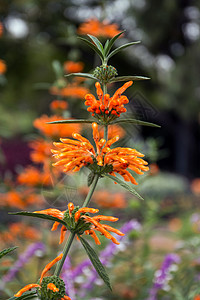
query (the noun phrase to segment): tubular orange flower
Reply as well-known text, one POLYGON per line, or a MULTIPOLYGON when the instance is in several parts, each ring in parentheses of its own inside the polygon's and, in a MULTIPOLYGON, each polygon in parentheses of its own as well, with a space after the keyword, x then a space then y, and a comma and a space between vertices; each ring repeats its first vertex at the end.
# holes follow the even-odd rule
POLYGON ((111 149, 111 145, 116 142, 119 138, 119 136, 116 136, 106 142, 104 139, 100 139, 100 136, 98 130, 98 125, 95 123, 92 124, 93 132, 93 136, 96 146, 96 153, 94 148, 88 140, 77 133, 73 133, 72 136, 79 141, 68 139, 60 139, 62 143, 53 143, 59 150, 52 150, 52 152, 58 161, 52 165, 57 166, 63 166, 63 172, 66 172, 70 171, 75 172, 80 170, 84 165, 91 169, 94 173, 98 173, 101 175, 105 173, 108 173, 114 176, 116 172, 123 177, 125 181, 130 181, 134 184, 138 184, 137 183, 134 178, 128 170, 129 169, 133 171, 138 174, 143 174, 143 171, 147 171, 149 169, 146 165, 148 163, 139 157, 145 156, 133 148, 125 148, 119 147, 111 149))
POLYGON ((50 105, 50 109, 53 111, 58 112, 65 110, 68 108, 68 103, 66 101, 62 100, 55 100, 53 101, 52 101, 50 105))
POLYGON ((116 91, 112 97, 110 97, 109 93, 104 95, 99 82, 95 83, 98 99, 98 101, 92 94, 88 94, 85 96, 86 102, 85 100, 85 105, 90 107, 87 110, 92 113, 93 117, 96 114, 100 117, 107 120, 112 119, 115 117, 119 117, 121 113, 126 112, 126 107, 125 109, 124 104, 127 104, 129 101, 127 97, 126 96, 122 96, 122 93, 129 87, 133 84, 133 81, 128 81, 120 88, 116 91))
POLYGON ((30 284, 28 285, 27 285, 23 288, 17 293, 13 296, 18 297, 20 297, 23 293, 32 289, 33 288, 38 288, 36 287, 41 288, 41 286, 37 284, 30 284))
POLYGON ((50 296, 52 296, 52 292, 54 293, 53 295, 55 295, 56 299, 63 300, 72 300, 66 295, 65 294, 65 286, 63 280, 61 279, 57 276, 56 275, 47 277, 44 278, 44 275, 50 270, 52 266, 60 260, 62 259, 63 255, 64 254, 60 254, 59 256, 55 258, 52 262, 48 263, 42 272, 40 280, 40 284, 31 284, 27 285, 19 291, 14 295, 16 297, 20 297, 23 293, 28 291, 34 288, 37 288, 38 292, 42 299, 49 299, 50 296))
POLYGON ((7 69, 6 63, 2 60, 0 60, 0 75, 5 73, 7 69))
POLYGON ((50 174, 46 172, 42 172, 36 168, 32 166, 28 166, 22 173, 18 175, 17 179, 19 183, 20 184, 30 186, 38 186, 45 185, 47 186, 51 184, 51 179, 50 174))
POLYGON ((57 124, 51 125, 53 124, 47 124, 48 122, 59 121, 63 119, 64 118, 55 115, 50 117, 44 115, 39 118, 35 119, 33 125, 38 129, 46 136, 54 138, 64 137, 66 136, 70 136, 75 129, 78 133, 81 129, 81 128, 79 124, 69 124, 65 125, 61 124, 57 124))
POLYGON ((62 88, 61 89, 54 86, 50 89, 50 93, 54 95, 65 97, 70 97, 83 99, 88 92, 89 92, 88 88, 87 88, 83 86, 79 86, 75 83, 71 84, 68 84, 66 87, 62 88))
MULTIPOLYGON (((81 235, 84 233, 91 236, 94 240, 96 244, 100 244, 99 238, 98 238, 94 230, 101 232, 101 234, 111 240, 116 244, 119 244, 117 240, 107 231, 113 232, 121 236, 125 235, 118 230, 108 225, 99 223, 102 221, 108 221, 115 222, 119 219, 111 216, 107 216, 99 215, 92 217, 89 216, 88 213, 96 213, 100 210, 86 207, 81 208, 77 207, 74 207, 73 203, 68 203, 68 210, 62 212, 56 209, 48 209, 40 211, 36 211, 35 213, 40 213, 53 216, 63 220, 67 224, 61 226, 60 243, 63 242, 65 234, 68 229, 72 232, 74 232, 79 235, 81 235)), ((52 230, 56 230, 60 222, 55 222, 53 225, 52 230)))
POLYGON ((65 61, 67 62, 64 62, 64 70, 68 73, 77 73, 82 71, 84 67, 84 66, 83 62, 65 61))
POLYGON ((88 19, 90 20, 86 20, 86 22, 81 24, 79 28, 78 29, 78 34, 83 35, 90 34, 95 36, 98 37, 98 36, 111 38, 121 32, 118 29, 118 25, 116 24, 110 24, 105 21, 103 22, 101 22, 97 19, 88 19))

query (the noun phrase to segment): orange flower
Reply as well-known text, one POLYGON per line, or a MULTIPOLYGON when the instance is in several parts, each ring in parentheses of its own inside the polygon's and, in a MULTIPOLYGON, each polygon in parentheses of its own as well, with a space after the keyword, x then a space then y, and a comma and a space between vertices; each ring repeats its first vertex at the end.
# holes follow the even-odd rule
POLYGON ((94 19, 88 19, 90 20, 86 20, 86 22, 81 24, 77 32, 78 34, 83 35, 90 34, 98 37, 98 36, 111 38, 121 32, 118 29, 118 25, 116 24, 110 24, 105 21, 103 22, 98 21, 100 20, 94 19))
POLYGON ((93 197, 96 204, 97 202, 98 206, 105 208, 125 208, 126 206, 126 202, 124 197, 124 193, 114 193, 114 194, 109 192, 105 190, 101 190, 99 191, 95 191, 93 197))
POLYGON ((8 192, 1 195, 2 205, 7 206, 21 209, 25 209, 25 208, 30 205, 41 204, 42 200, 42 197, 39 195, 34 194, 32 190, 20 191, 19 191, 12 190, 8 192))
POLYGON ((200 194, 200 178, 195 178, 192 182, 190 186, 193 193, 197 196, 199 196, 200 194))
POLYGON ((64 62, 64 68, 65 72, 70 73, 77 73, 82 71, 84 67, 84 64, 81 62, 68 61, 64 62))
POLYGON ((194 297, 194 300, 200 300, 200 295, 198 295, 194 297))
POLYGON ((119 147, 111 149, 110 146, 114 143, 119 140, 119 136, 116 136, 106 142, 104 139, 100 139, 97 122, 92 124, 93 132, 93 136, 96 146, 97 152, 94 148, 90 142, 79 134, 73 132, 72 136, 79 141, 68 139, 60 139, 62 143, 53 143, 60 150, 52 150, 52 152, 58 161, 52 165, 57 166, 63 166, 63 172, 67 172, 70 171, 75 172, 80 170, 84 165, 91 169, 94 173, 98 173, 101 175, 105 173, 108 173, 116 177, 115 173, 119 174, 123 177, 125 181, 130 181, 134 184, 138 184, 128 170, 129 169, 133 171, 138 174, 143 174, 142 170, 143 171, 147 171, 149 169, 146 165, 148 163, 139 157, 145 156, 133 148, 125 148, 119 147))
POLYGON ((81 128, 79 124, 46 124, 49 122, 58 121, 64 119, 61 117, 57 116, 53 116, 49 117, 46 115, 42 115, 41 117, 36 119, 33 124, 38 129, 46 136, 51 137, 56 139, 57 138, 65 136, 70 136, 74 130, 80 132, 81 128))
POLYGON ((157 175, 159 172, 159 168, 157 164, 155 163, 153 163, 149 165, 150 173, 152 175, 157 175))
POLYGON ((22 173, 18 175, 17 179, 19 183, 20 184, 30 186, 38 186, 45 185, 47 186, 51 184, 52 183, 50 174, 46 172, 41 172, 36 168, 32 166, 28 166, 22 173))
MULTIPOLYGON (((73 203, 68 203, 68 210, 62 212, 56 209, 48 209, 40 211, 35 211, 35 213, 40 213, 56 217, 66 222, 66 226, 62 225, 61 229, 60 240, 60 244, 64 241, 65 234, 68 229, 72 232, 82 235, 83 233, 91 235, 97 245, 101 244, 94 230, 101 232, 101 234, 110 239, 113 243, 118 244, 120 243, 107 231, 113 232, 121 236, 125 235, 118 230, 108 225, 104 224, 100 224, 100 221, 109 221, 114 222, 119 219, 111 216, 107 216, 99 215, 92 217, 88 216, 88 213, 97 213, 98 209, 91 208, 85 207, 79 209, 79 207, 74 207, 73 203)), ((55 222, 52 228, 52 232, 58 228, 59 222, 55 222)))
POLYGON ((64 283, 62 279, 61 279, 57 276, 53 276, 44 278, 44 277, 48 271, 52 268, 52 266, 60 260, 62 259, 63 255, 64 254, 60 254, 60 255, 53 260, 53 261, 46 265, 46 266, 42 272, 40 280, 40 284, 31 284, 27 285, 19 291, 13 296, 18 297, 22 296, 22 294, 34 288, 37 288, 43 299, 44 297, 43 293, 45 294, 45 298, 46 300, 46 295, 48 296, 52 296, 52 291, 56 297, 57 300, 59 295, 60 297, 60 293, 62 294, 60 299, 58 300, 71 300, 68 296, 64 295, 64 289, 63 291, 64 283), (53 281, 54 282, 49 282, 49 281, 53 281), (55 294, 59 292, 59 294, 55 294), (47 279, 47 280, 44 279, 48 278, 47 279))
POLYGON ((5 73, 7 69, 7 67, 4 61, 2 60, 0 60, 0 75, 5 73))
MULTIPOLYGON (((50 159, 51 161, 51 151, 52 143, 45 140, 41 138, 38 139, 33 141, 29 143, 29 145, 33 150, 30 155, 32 161, 36 163, 45 163, 46 160, 48 163, 50 159)), ((53 126, 55 125, 50 125, 53 126)))
POLYGON ((57 112, 62 112, 62 111, 67 109, 68 107, 68 103, 66 101, 60 100, 55 100, 51 102, 50 107, 51 110, 57 112))
POLYGON ((122 95, 126 89, 132 85, 134 83, 131 81, 125 83, 122 87, 117 90, 111 98, 109 94, 104 95, 99 82, 95 83, 98 99, 98 101, 92 94, 88 94, 85 96, 86 102, 85 100, 85 105, 90 107, 87 110, 92 113, 93 116, 97 115, 96 114, 105 120, 111 120, 115 118, 120 116, 120 114, 126 112, 126 108, 124 108, 124 104, 130 103, 127 97, 122 95))
POLYGON ((3 34, 3 25, 0 21, 0 38, 3 34))
POLYGON ((88 88, 81 86, 79 86, 75 83, 71 84, 69 84, 65 87, 60 89, 55 86, 54 86, 50 89, 50 93, 54 95, 65 97, 70 97, 83 99, 88 92, 89 92, 88 88))

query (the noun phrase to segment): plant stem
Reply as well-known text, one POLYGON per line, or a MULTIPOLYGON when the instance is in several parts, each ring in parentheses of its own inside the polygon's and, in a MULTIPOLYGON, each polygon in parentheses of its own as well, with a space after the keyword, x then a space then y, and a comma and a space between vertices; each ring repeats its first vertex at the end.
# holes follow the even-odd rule
MULTIPOLYGON (((56 269, 54 273, 54 275, 59 276, 68 253, 72 243, 75 236, 75 235, 76 234, 71 232, 68 238, 64 248, 63 251, 63 256, 62 258, 57 265, 56 269)), ((82 206, 83 207, 89 206, 88 205, 90 201, 97 184, 99 177, 99 176, 100 175, 96 174, 91 185, 91 187, 85 200, 82 206)))
POLYGON ((107 142, 108 138, 108 125, 104 125, 104 138, 107 142))
POLYGON ((71 232, 68 238, 64 248, 63 251, 63 256, 62 258, 57 265, 56 269, 54 273, 54 275, 59 276, 59 275, 61 271, 67 255, 71 246, 72 243, 75 236, 75 235, 76 234, 71 232))

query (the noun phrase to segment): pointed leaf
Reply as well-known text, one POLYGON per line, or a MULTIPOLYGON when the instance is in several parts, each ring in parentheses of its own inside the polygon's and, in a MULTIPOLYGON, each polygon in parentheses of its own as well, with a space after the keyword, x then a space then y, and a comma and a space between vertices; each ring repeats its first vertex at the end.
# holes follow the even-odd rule
POLYGON ((80 119, 73 119, 71 120, 61 120, 57 121, 47 122, 47 124, 64 124, 79 123, 93 123, 94 121, 95 120, 80 119))
POLYGON ((24 293, 23 294, 23 295, 19 297, 16 297, 14 296, 8 299, 9 300, 33 300, 31 299, 35 300, 39 300, 39 299, 36 292, 34 291, 29 291, 24 293))
POLYGON ((105 56, 106 55, 108 46, 109 46, 109 40, 107 40, 104 46, 103 52, 105 56))
POLYGON ((128 81, 132 80, 135 81, 146 80, 150 80, 150 79, 149 77, 139 76, 120 76, 116 77, 112 79, 109 81, 110 83, 113 82, 128 81))
POLYGON ((99 55, 102 61, 104 60, 104 57, 101 51, 92 43, 86 39, 81 37, 78 37, 79 39, 83 41, 91 48, 99 55))
POLYGON ((97 47, 101 52, 104 57, 103 51, 104 49, 103 50, 103 45, 101 43, 98 39, 97 37, 96 39, 96 37, 89 34, 87 34, 97 47))
POLYGON ((160 128, 162 126, 152 123, 148 122, 135 119, 119 119, 117 120, 116 120, 110 123, 110 124, 125 123, 130 124, 130 123, 132 124, 146 126, 155 127, 160 128))
POLYGON ((107 55, 111 49, 113 45, 119 36, 125 32, 125 31, 126 30, 122 31, 118 34, 113 37, 109 42, 108 46, 106 48, 104 47, 105 50, 104 51, 105 55, 107 55))
POLYGON ((111 179, 115 182, 116 182, 121 185, 121 186, 127 190, 132 194, 141 200, 144 200, 132 187, 117 177, 107 174, 102 175, 111 179))
POLYGON ((49 220, 56 222, 58 222, 65 226, 66 226, 66 223, 62 220, 61 220, 58 218, 51 216, 40 213, 27 212, 25 211, 23 212, 10 213, 8 214, 15 215, 20 215, 33 217, 38 218, 49 220))
POLYGON ((91 79, 99 81, 98 80, 95 76, 91 75, 93 74, 85 73, 71 73, 63 76, 67 77, 74 76, 87 78, 91 79))
POLYGON ((87 241, 80 236, 79 237, 79 238, 91 262, 99 275, 103 280, 110 290, 112 290, 109 278, 105 269, 98 257, 96 253, 92 247, 91 247, 87 241))
POLYGON ((131 42, 123 45, 119 47, 114 50, 108 55, 107 60, 111 58, 112 56, 116 54, 120 51, 128 47, 133 45, 138 44, 141 42, 139 41, 135 42, 131 42))
POLYGON ((4 256, 13 251, 17 248, 19 247, 16 246, 14 247, 8 248, 1 251, 0 254, 0 259, 4 256))

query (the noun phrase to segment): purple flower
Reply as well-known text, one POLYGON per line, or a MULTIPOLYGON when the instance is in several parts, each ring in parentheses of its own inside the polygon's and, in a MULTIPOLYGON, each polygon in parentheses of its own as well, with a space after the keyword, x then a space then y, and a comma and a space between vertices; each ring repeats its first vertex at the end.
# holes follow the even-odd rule
POLYGON ((172 253, 166 255, 162 264, 161 268, 155 272, 154 279, 154 284, 149 293, 149 298, 148 296, 147 300, 157 300, 157 294, 159 290, 167 289, 169 287, 168 284, 168 283, 171 278, 171 276, 170 272, 176 270, 177 267, 176 264, 180 263, 180 257, 176 254, 172 253))
POLYGON ((68 255, 64 263, 63 267, 62 276, 61 276, 65 284, 66 291, 67 295, 72 299, 70 300, 76 300, 75 293, 75 291, 73 281, 73 275, 71 269, 71 263, 69 258, 68 255))
POLYGON ((43 243, 39 242, 35 243, 34 243, 28 246, 26 250, 20 255, 18 259, 6 275, 4 275, 1 281, 0 289, 2 290, 7 282, 11 281, 27 262, 31 259, 33 255, 36 255, 38 251, 45 251, 45 247, 43 243))

